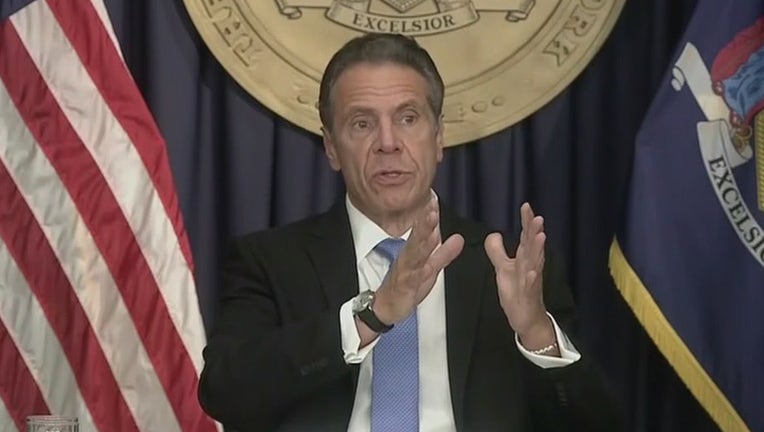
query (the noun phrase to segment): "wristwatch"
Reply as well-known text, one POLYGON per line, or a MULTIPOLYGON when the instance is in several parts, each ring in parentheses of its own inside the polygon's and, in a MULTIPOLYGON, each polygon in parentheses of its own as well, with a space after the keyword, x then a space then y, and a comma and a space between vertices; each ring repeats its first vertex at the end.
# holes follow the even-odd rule
POLYGON ((393 328, 393 325, 388 325, 379 320, 372 308, 375 300, 375 292, 370 290, 366 290, 357 295, 353 300, 352 305, 352 312, 372 330, 378 333, 384 333, 393 328))

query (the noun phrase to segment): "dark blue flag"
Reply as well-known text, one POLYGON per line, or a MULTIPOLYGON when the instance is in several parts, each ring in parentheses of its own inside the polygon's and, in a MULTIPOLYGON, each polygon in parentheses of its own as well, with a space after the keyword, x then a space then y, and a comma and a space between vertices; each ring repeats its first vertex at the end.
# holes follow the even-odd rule
POLYGON ((648 333, 701 404, 724 431, 764 430, 764 309, 764 130, 764 0, 744 0, 730 1, 700 0, 670 67, 637 136, 629 195, 624 219, 611 248, 610 267, 617 286, 648 333))

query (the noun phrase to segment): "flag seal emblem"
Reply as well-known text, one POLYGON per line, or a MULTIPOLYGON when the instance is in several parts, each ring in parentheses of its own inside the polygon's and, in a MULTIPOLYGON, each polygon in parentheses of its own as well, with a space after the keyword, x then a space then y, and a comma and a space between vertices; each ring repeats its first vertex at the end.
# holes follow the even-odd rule
POLYGON ((689 89, 705 117, 696 124, 699 147, 711 185, 732 226, 745 246, 760 265, 764 266, 764 230, 761 226, 761 220, 764 215, 764 18, 760 18, 753 24, 740 32, 717 53, 710 68, 706 66, 697 47, 691 42, 687 43, 674 66, 672 84, 675 90, 689 89), (753 174, 754 181, 738 181, 737 171, 753 174))

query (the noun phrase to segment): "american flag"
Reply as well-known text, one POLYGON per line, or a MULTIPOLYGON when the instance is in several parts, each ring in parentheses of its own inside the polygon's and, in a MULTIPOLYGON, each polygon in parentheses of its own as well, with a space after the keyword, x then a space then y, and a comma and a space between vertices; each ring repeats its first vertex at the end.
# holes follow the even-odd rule
POLYGON ((81 431, 213 431, 220 427, 201 410, 196 396, 205 337, 193 276, 192 257, 174 187, 164 141, 123 60, 102 0, 0 0, 0 431, 24 430, 27 415, 51 413, 78 417, 81 431))

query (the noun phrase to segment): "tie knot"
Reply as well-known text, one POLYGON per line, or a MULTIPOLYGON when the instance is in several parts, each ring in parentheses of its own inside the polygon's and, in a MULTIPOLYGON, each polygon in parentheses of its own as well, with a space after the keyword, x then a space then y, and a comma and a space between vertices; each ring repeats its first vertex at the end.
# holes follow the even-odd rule
POLYGON ((395 260, 403 246, 405 245, 405 240, 398 238, 388 238, 383 240, 375 247, 378 251, 392 262, 395 260))

